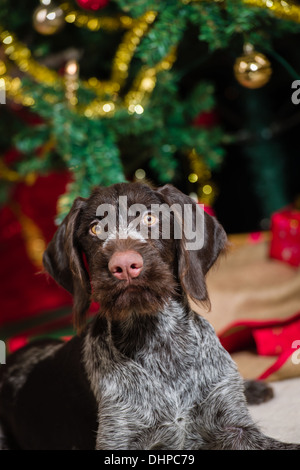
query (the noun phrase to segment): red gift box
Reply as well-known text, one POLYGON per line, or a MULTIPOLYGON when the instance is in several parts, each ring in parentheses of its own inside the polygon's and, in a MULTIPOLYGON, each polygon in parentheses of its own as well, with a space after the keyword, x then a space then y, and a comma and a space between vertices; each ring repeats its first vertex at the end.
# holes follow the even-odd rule
POLYGON ((300 211, 293 209, 287 209, 273 214, 271 220, 271 228, 272 236, 270 246, 270 257, 276 259, 286 262, 292 266, 296 267, 300 265, 300 211))

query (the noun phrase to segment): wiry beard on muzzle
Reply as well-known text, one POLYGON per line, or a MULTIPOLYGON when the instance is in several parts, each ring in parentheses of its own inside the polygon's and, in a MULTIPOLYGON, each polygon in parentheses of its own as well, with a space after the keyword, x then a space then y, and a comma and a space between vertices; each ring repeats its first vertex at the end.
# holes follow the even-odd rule
POLYGON ((93 289, 92 299, 100 304, 100 315, 104 315, 111 320, 120 320, 125 319, 133 312, 142 315, 153 315, 163 309, 165 305, 170 299, 175 297, 178 285, 175 278, 167 265, 160 264, 158 267, 156 264, 145 266, 142 273, 139 277, 128 282, 111 279, 108 271, 100 277, 92 280, 93 289))

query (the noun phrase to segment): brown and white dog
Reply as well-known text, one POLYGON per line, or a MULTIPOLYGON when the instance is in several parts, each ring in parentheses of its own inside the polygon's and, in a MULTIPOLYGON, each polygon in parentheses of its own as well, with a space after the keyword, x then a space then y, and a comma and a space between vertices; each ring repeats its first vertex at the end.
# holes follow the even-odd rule
POLYGON ((77 198, 69 214, 59 227, 44 256, 44 265, 47 272, 74 296, 74 321, 79 333, 67 343, 51 340, 31 344, 12 355, 0 370, 0 421, 5 431, 7 447, 21 449, 91 449, 114 450, 162 449, 169 450, 226 449, 299 449, 300 445, 282 443, 261 433, 250 417, 246 404, 244 384, 231 357, 221 345, 211 325, 189 308, 188 296, 198 302, 209 302, 204 277, 227 244, 226 234, 215 218, 208 215, 191 199, 170 185, 155 189, 141 183, 124 183, 105 188, 96 188, 88 199, 77 198), (85 327, 85 315, 93 299, 101 304, 100 313, 85 327), (124 214, 125 197, 129 211, 124 214))

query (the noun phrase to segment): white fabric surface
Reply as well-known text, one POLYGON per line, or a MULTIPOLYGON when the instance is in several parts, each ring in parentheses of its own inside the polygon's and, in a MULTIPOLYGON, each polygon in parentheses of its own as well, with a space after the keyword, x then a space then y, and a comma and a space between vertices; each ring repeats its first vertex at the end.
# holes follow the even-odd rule
POLYGON ((300 443, 300 378, 294 378, 270 383, 274 391, 274 398, 268 402, 258 405, 253 405, 249 406, 250 412, 254 420, 265 434, 285 442, 300 443))

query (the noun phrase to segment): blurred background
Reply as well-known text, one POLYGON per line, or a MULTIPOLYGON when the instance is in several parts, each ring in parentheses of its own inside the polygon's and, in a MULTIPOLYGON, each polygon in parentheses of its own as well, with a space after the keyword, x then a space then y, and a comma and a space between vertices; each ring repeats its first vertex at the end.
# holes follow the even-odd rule
POLYGON ((299 132, 300 128, 300 80, 300 8, 300 2, 280 0, 71 0, 64 2, 49 0, 0 0, 0 168, 1 190, 0 272, 1 282, 0 324, 5 325, 5 336, 11 335, 10 323, 22 330, 23 321, 43 315, 44 320, 58 321, 62 313, 70 313, 71 297, 41 274, 41 257, 58 224, 68 211, 75 197, 88 195, 95 185, 108 185, 122 181, 146 180, 156 185, 171 183, 204 204, 222 223, 228 234, 269 232, 272 214, 288 207, 293 210, 294 230, 298 227, 296 216, 300 194, 299 132))

